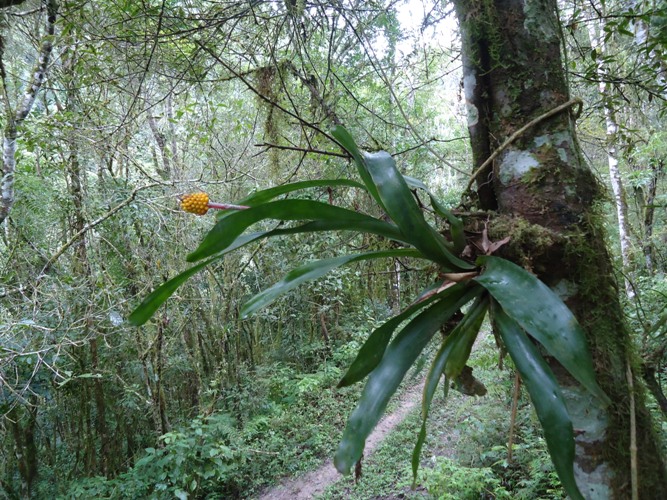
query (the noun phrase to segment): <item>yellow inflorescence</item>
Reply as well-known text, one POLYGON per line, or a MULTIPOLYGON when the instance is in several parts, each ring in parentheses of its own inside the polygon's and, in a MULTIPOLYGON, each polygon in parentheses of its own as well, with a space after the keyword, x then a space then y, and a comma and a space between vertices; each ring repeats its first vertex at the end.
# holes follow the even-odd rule
POLYGON ((209 196, 205 193, 200 192, 196 193, 186 194, 180 197, 180 203, 182 210, 199 215, 205 215, 208 210, 209 196))

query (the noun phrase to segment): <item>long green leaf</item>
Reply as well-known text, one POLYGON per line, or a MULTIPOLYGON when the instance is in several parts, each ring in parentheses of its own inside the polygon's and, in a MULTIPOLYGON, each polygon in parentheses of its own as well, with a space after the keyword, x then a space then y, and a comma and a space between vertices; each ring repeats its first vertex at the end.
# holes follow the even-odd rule
POLYGON ((354 231, 365 233, 376 234, 388 239, 408 244, 407 239, 395 225, 370 217, 364 219, 359 220, 339 219, 333 219, 312 221, 302 225, 294 227, 278 229, 267 233, 267 237, 297 233, 318 232, 335 231, 339 230, 354 231))
POLYGON ((458 258, 447 248, 447 244, 443 237, 430 225, 425 220, 422 212, 417 203, 404 178, 398 170, 392 157, 385 152, 364 155, 365 163, 381 198, 388 214, 405 235, 411 239, 412 244, 429 258, 446 267, 453 270, 465 270, 474 269, 473 265, 458 258))
POLYGON ((330 133, 353 158, 357 167, 359 174, 368 191, 380 206, 384 209, 384 205, 379 195, 376 187, 367 169, 364 159, 364 157, 350 133, 343 126, 335 126, 330 133))
MULTIPOLYGON (((337 126, 331 133, 353 157, 358 167, 359 173, 365 185, 381 207, 386 211, 414 246, 420 250, 429 258, 439 263, 449 270, 457 270, 474 269, 472 265, 455 256, 448 248, 448 244, 437 231, 426 222, 408 187, 405 179, 396 168, 393 160, 389 154, 384 152, 372 154, 361 152, 350 134, 343 127, 337 126)), ((455 249, 460 252, 465 245, 462 222, 445 209, 430 192, 422 182, 417 187, 426 189, 434 205, 450 222, 455 249)))
POLYGON ((426 379, 423 392, 422 407, 422 423, 412 455, 413 485, 416 481, 422 447, 426 437, 426 424, 431 403, 441 376, 445 374, 445 384, 450 380, 458 376, 461 372, 470 355, 471 349, 480 329, 489 304, 487 297, 478 297, 463 319, 452 332, 448 335, 434 359, 426 379))
POLYGON ((424 299, 414 303, 373 331, 359 350, 354 360, 338 385, 339 388, 351 385, 363 379, 378 365, 395 330, 406 320, 422 309, 436 300, 457 301, 467 292, 468 288, 463 284, 457 284, 439 293, 435 293, 424 299))
POLYGON ((445 375, 450 379, 454 379, 459 376, 465 365, 470 355, 472 348, 485 316, 487 310, 489 306, 489 300, 486 294, 484 296, 478 297, 463 319, 450 335, 450 337, 454 337, 451 342, 453 345, 448 357, 444 370, 445 375))
POLYGON ((353 464, 358 461, 362 454, 366 439, 381 417, 390 398, 395 392, 405 375, 442 323, 480 292, 477 287, 472 287, 463 297, 456 301, 440 300, 410 321, 389 345, 380 363, 370 375, 357 406, 349 418, 334 460, 336 468, 343 473, 348 473, 353 464))
POLYGON ((578 488, 575 480, 573 467, 575 454, 575 445, 573 427, 562 394, 551 370, 542 357, 537 349, 515 321, 498 305, 494 304, 492 308, 492 316, 494 324, 502 339, 529 393, 537 415, 542 425, 547 446, 556 470, 563 486, 570 497, 576 500, 584 498, 578 488))
POLYGON ((283 279, 272 286, 256 295, 243 305, 241 312, 241 317, 246 318, 261 308, 267 305, 280 296, 292 290, 304 282, 316 279, 328 273, 334 269, 350 263, 366 260, 393 257, 422 257, 420 253, 413 249, 395 249, 391 250, 375 251, 358 254, 348 255, 315 261, 303 265, 289 272, 283 279))
POLYGON ((256 241, 266 236, 270 232, 257 232, 243 235, 227 248, 225 252, 217 255, 188 269, 162 284, 147 296, 140 305, 135 308, 128 318, 128 322, 135 326, 142 326, 168 298, 186 281, 195 274, 215 261, 220 259, 227 253, 231 252, 254 241, 256 241))
POLYGON ((187 260, 193 262, 207 257, 226 249, 247 228, 253 224, 265 219, 286 220, 312 220, 329 221, 341 226, 361 223, 376 224, 377 220, 367 215, 343 208, 315 201, 294 199, 296 200, 282 200, 266 203, 240 211, 236 211, 220 219, 208 233, 195 251, 188 255, 187 260))
POLYGON ((317 187, 332 187, 341 186, 365 189, 364 185, 356 181, 345 179, 325 179, 323 180, 316 180, 296 182, 282 185, 256 192, 237 202, 237 204, 244 205, 255 206, 271 200, 281 195, 296 191, 317 187))
POLYGON ((463 221, 457 217, 441 203, 422 181, 408 176, 403 176, 408 186, 424 190, 428 194, 432 206, 436 213, 448 221, 450 228, 450 233, 452 240, 454 253, 461 253, 466 246, 463 221))
POLYGON ((243 234, 237 238, 231 246, 226 249, 224 253, 229 253, 232 248, 236 249, 250 242, 268 238, 302 233, 336 231, 340 230, 353 231, 380 235, 385 238, 396 241, 406 243, 405 238, 396 226, 380 220, 369 217, 362 220, 356 220, 352 221, 344 219, 323 220, 313 221, 293 227, 283 228, 279 228, 269 231, 243 234), (237 242, 244 242, 238 245, 237 242), (253 237, 248 240, 248 236, 253 237))
POLYGON ((132 312, 128 318, 128 322, 132 325, 137 326, 141 326, 152 316, 162 303, 164 303, 185 281, 218 258, 218 256, 200 263, 179 274, 175 277, 165 282, 148 295, 136 309, 132 312))
POLYGON ((138 326, 145 323, 159 307, 163 303, 174 293, 176 289, 194 274, 222 256, 250 243, 259 241, 266 238, 299 233, 318 232, 340 230, 349 230, 377 234, 392 240, 401 241, 405 239, 399 229, 393 225, 367 216, 366 219, 352 221, 341 219, 315 221, 289 228, 280 228, 270 231, 264 231, 244 234, 237 237, 231 244, 212 259, 187 270, 170 280, 166 282, 145 298, 141 305, 136 308, 129 318, 130 323, 138 326))
POLYGON ((572 313, 556 294, 533 275, 520 267, 502 258, 486 256, 477 260, 485 266, 484 273, 473 279, 486 288, 507 314, 529 334, 541 343, 547 351, 561 363, 566 370, 586 388, 604 402, 608 404, 610 400, 597 383, 591 357, 583 330, 572 313))

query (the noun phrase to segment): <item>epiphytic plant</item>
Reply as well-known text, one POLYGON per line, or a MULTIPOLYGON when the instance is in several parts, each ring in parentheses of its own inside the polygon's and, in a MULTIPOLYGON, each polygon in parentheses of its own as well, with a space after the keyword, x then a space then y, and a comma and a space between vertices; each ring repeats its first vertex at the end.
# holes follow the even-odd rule
POLYGON ((400 248, 364 252, 310 262, 291 271, 279 282, 250 299, 242 308, 242 316, 246 317, 306 281, 319 278, 335 268, 362 260, 407 257, 429 260, 439 267, 442 279, 420 295, 412 304, 371 333, 338 386, 350 385, 367 378, 359 403, 350 416, 335 458, 336 469, 346 474, 360 458, 367 439, 405 375, 440 328, 465 306, 469 304, 462 318, 446 337, 434 358, 426 377, 422 407, 423 423, 417 439, 412 462, 415 478, 426 433, 426 421, 432 397, 443 374, 446 385, 461 374, 487 312, 525 384, 545 433, 548 449, 565 490, 573 498, 582 498, 574 479, 573 464, 575 450, 573 428, 559 387, 552 372, 533 342, 537 342, 589 391, 606 404, 609 400, 596 382, 591 358, 582 329, 566 305, 548 287, 527 271, 505 259, 483 254, 473 264, 460 257, 466 245, 462 221, 445 208, 420 181, 403 176, 388 153, 362 153, 346 129, 337 126, 331 133, 355 160, 362 183, 343 179, 298 182, 254 193, 222 215, 187 261, 198 263, 153 291, 130 316, 130 322, 136 325, 144 324, 162 303, 189 277, 229 252, 262 239, 300 233, 344 230, 376 234, 400 244, 400 248), (275 199, 282 195, 319 186, 345 186, 366 190, 391 221, 386 221, 349 209, 306 199, 275 199), (448 223, 449 235, 447 239, 426 221, 411 189, 424 189, 430 200, 432 209, 448 223), (266 219, 297 221, 296 225, 257 232, 245 232, 251 225, 266 219))

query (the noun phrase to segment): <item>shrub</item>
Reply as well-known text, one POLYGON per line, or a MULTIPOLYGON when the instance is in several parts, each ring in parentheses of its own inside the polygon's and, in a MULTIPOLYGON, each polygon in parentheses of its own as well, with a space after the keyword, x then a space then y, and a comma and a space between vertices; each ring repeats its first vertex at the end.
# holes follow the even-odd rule
POLYGON ((468 500, 491 499, 509 499, 513 497, 503 487, 500 480, 489 467, 471 468, 459 466, 453 460, 442 457, 437 457, 435 466, 431 469, 424 469, 424 482, 430 494, 442 500, 468 500))

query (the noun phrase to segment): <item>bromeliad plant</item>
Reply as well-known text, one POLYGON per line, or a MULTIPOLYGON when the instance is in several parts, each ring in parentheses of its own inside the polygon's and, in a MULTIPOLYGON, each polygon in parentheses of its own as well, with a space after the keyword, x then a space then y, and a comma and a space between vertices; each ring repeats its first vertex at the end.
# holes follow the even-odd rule
MULTIPOLYGON (((338 470, 346 474, 362 455, 366 440, 408 371, 439 329, 467 304, 467 311, 456 327, 445 338, 428 371, 423 393, 422 426, 417 438, 412 461, 415 478, 426 433, 426 422, 433 395, 443 375, 445 386, 460 375, 468 359, 484 318, 487 313, 525 383, 544 431, 548 449, 565 490, 573 499, 582 498, 574 479, 573 465, 575 448, 573 429, 561 392, 552 372, 533 342, 537 342, 589 391, 606 404, 608 399, 595 380, 593 365, 583 332, 570 310, 548 287, 527 271, 506 260, 488 255, 480 256, 474 265, 459 257, 466 244, 462 221, 442 206, 421 182, 401 175, 388 153, 362 153, 344 127, 337 127, 331 133, 355 160, 362 182, 341 179, 298 182, 258 192, 229 207, 235 210, 223 214, 187 260, 196 264, 153 291, 129 317, 131 324, 142 325, 179 286, 194 274, 231 251, 263 239, 301 233, 343 230, 377 234, 404 246, 396 249, 364 252, 311 262, 294 269, 279 282, 250 299, 242 308, 242 317, 246 317, 306 281, 319 278, 335 268, 354 262, 372 259, 411 257, 432 261, 440 268, 443 279, 424 292, 415 302, 371 333, 338 386, 347 386, 368 378, 359 402, 349 418, 334 460, 338 470), (348 186, 366 190, 392 222, 333 205, 305 199, 276 199, 281 195, 318 186, 348 186), (450 238, 445 238, 426 221, 411 189, 423 189, 429 197, 433 210, 448 222, 450 238), (266 219, 300 222, 294 226, 256 232, 245 232, 251 225, 266 219)), ((208 199, 190 203, 201 213, 209 203, 208 199)))

